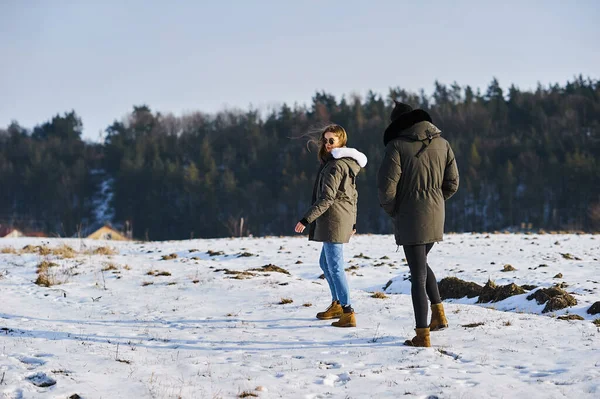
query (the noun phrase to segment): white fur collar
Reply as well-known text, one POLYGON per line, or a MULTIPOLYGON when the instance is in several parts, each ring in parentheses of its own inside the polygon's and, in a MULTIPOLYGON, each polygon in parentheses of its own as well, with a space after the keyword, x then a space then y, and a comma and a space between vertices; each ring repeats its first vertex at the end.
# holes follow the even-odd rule
POLYGON ((366 155, 359 151, 353 148, 342 147, 340 148, 336 148, 332 149, 331 153, 334 158, 338 159, 346 157, 350 157, 357 161, 357 162, 363 169, 367 163, 367 159, 366 155))

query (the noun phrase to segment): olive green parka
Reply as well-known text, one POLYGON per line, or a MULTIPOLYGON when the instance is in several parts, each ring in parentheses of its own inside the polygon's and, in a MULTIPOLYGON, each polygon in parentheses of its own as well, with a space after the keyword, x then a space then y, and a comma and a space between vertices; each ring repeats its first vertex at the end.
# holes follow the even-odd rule
POLYGON ((378 173, 378 195, 380 204, 387 214, 394 219, 395 240, 397 245, 415 245, 443 241, 445 215, 445 202, 458 190, 459 176, 454 154, 449 143, 441 136, 441 132, 430 120, 429 116, 423 110, 415 110, 409 113, 408 123, 392 123, 384 134, 385 155, 378 173))
POLYGON ((313 187, 312 204, 301 221, 305 226, 309 225, 309 240, 321 242, 348 243, 356 224, 358 196, 356 184, 356 178, 362 167, 366 166, 367 160, 365 155, 355 149, 344 147, 334 149, 325 163, 321 165, 313 187))

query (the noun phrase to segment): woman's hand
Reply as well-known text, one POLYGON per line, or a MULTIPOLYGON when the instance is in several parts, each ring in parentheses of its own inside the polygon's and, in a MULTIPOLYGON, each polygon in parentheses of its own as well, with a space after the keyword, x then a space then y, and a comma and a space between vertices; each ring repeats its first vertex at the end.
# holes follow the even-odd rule
POLYGON ((306 227, 301 223, 299 221, 295 227, 295 232, 300 233, 302 233, 305 229, 306 227))

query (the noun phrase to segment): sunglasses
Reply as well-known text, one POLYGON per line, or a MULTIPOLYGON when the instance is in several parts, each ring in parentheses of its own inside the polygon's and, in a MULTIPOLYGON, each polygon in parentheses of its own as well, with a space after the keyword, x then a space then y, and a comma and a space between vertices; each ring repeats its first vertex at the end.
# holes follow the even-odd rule
POLYGON ((330 139, 324 138, 322 140, 324 144, 330 143, 328 144, 333 145, 334 145, 336 141, 335 140, 334 138, 328 138, 330 139))

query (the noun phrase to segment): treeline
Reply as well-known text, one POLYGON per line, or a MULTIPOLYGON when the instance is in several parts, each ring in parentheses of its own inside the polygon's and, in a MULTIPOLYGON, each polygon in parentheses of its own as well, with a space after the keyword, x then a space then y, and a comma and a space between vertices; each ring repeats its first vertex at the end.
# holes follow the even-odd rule
POLYGON ((534 229, 595 231, 600 229, 600 81, 579 77, 563 86, 538 87, 535 91, 522 91, 513 86, 505 93, 495 78, 484 93, 467 86, 436 84, 432 96, 392 87, 385 97, 371 92, 364 98, 354 97, 337 99, 328 93, 316 93, 310 106, 283 106, 262 117, 258 111, 226 111, 211 115, 198 112, 179 117, 152 112, 148 106, 137 106, 121 121, 116 121, 106 129, 105 143, 95 144, 82 141, 82 122, 75 112, 59 115, 29 131, 14 122, 0 133, 0 223, 36 230, 68 237, 96 221, 95 208, 101 183, 112 177, 112 224, 131 223, 134 237, 157 240, 248 235, 288 235, 309 204, 314 176, 317 169, 316 150, 307 148, 307 138, 302 136, 313 126, 331 121, 346 127, 350 145, 367 154, 370 163, 359 176, 359 233, 391 233, 391 223, 377 205, 376 175, 384 149, 382 137, 395 99, 427 110, 456 153, 461 179, 460 191, 447 204, 446 231, 491 231, 525 225, 534 229))

